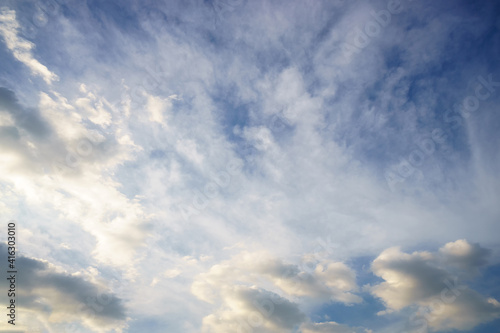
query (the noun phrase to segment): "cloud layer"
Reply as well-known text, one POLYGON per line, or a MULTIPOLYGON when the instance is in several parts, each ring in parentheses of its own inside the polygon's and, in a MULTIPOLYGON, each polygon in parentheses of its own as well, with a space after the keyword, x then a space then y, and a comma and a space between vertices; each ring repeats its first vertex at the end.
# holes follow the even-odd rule
POLYGON ((201 0, 165 1, 10 1, 0 8, 0 174, 0 213, 17 221, 22 268, 32 276, 22 287, 26 295, 24 309, 38 319, 33 325, 55 333, 70 328, 87 332, 116 329, 126 332, 357 332, 445 331, 451 329, 491 332, 498 324, 499 204, 499 172, 498 109, 500 85, 498 15, 500 8, 495 2, 451 1, 286 1, 201 0), (78 317, 66 314, 107 289, 111 296, 92 306, 103 311, 78 317))

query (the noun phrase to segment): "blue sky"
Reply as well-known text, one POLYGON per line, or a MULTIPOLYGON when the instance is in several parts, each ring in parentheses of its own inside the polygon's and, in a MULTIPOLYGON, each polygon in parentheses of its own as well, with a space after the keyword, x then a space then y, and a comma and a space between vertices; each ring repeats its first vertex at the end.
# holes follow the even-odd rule
MULTIPOLYGON (((29 332, 238 332, 353 333, 496 332, 500 326, 500 224, 500 152, 498 107, 500 100, 500 5, 495 1, 328 0, 302 1, 199 0, 177 1, 79 1, 70 0, 6 1, 0 7, 0 211, 5 221, 17 220, 19 267, 18 330, 29 332)), ((6 257, 6 237, 2 236, 1 257, 6 257)), ((6 321, 1 321, 0 330, 13 329, 6 321)))

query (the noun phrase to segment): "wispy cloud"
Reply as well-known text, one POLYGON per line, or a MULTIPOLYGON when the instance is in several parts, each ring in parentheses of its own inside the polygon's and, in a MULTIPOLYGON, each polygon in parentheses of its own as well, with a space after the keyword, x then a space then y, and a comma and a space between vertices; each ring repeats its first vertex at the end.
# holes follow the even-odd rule
MULTIPOLYGON (((65 328, 63 307, 56 305, 70 280, 83 291, 71 294, 69 308, 81 303, 83 295, 96 292, 94 277, 117 281, 115 317, 97 317, 104 328, 116 324, 128 332, 219 332, 252 329, 256 332, 392 332, 423 319, 432 330, 471 329, 497 324, 497 290, 477 286, 494 275, 499 256, 498 111, 498 7, 495 3, 412 1, 255 1, 81 2, 69 1, 40 1, 29 9, 24 2, 9 3, 0 13, 0 148, 0 212, 19 221, 22 253, 43 266, 34 273, 51 292, 46 301, 58 319, 53 325, 47 308, 35 307, 46 330, 59 331, 65 328), (446 280, 453 284, 456 275, 460 294, 455 301, 436 307, 446 280), (367 313, 362 325, 351 313, 367 313), (68 278, 85 271, 78 281, 68 278), (60 278, 61 288, 49 281, 60 278), (386 316, 376 316, 383 306, 386 316)), ((96 319, 83 318, 75 326, 84 331, 98 331, 96 319)), ((41 290, 32 290, 34 298, 43 296, 41 290)))
POLYGON ((2 36, 6 45, 12 53, 14 57, 28 67, 34 75, 41 76, 44 81, 48 84, 58 80, 58 76, 50 71, 47 67, 34 58, 32 51, 35 45, 29 41, 19 36, 18 31, 20 26, 16 19, 16 11, 3 8, 0 14, 0 33, 2 36))

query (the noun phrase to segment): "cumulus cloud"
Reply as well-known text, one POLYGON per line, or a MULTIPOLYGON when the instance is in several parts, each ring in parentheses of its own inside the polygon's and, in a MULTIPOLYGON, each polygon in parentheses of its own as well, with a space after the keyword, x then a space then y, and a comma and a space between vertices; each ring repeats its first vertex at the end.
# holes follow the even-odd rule
MULTIPOLYGON (((120 333, 126 325, 127 318, 124 301, 112 293, 94 268, 90 267, 88 270, 71 274, 46 261, 17 254, 15 263, 17 272, 15 284, 16 292, 15 298, 19 313, 23 313, 26 318, 18 319, 17 326, 23 327, 41 325, 45 322, 68 325, 76 324, 85 326, 95 332, 108 332, 113 329, 120 333)), ((7 263, 7 248, 6 244, 0 244, 0 258, 7 263)), ((5 290, 9 289, 10 280, 2 279, 0 285, 5 290)), ((7 296, 4 292, 1 299, 3 304, 8 303, 7 296)), ((2 321, 3 328, 7 328, 6 323, 2 321)), ((70 326, 65 326, 68 330, 70 326)))
POLYGON ((264 252, 242 252, 231 259, 212 266, 208 272, 198 275, 192 285, 191 292, 200 299, 212 304, 218 308, 214 313, 204 318, 204 327, 210 332, 228 332, 233 331, 243 323, 256 328, 258 332, 287 332, 294 327, 306 321, 307 316, 299 309, 300 299, 305 299, 316 304, 328 303, 332 301, 341 302, 349 304, 361 302, 361 298, 351 292, 357 290, 354 272, 343 263, 323 261, 315 267, 310 269, 302 265, 288 264, 264 252))
POLYGON ((335 301, 349 304, 361 302, 361 298, 353 293, 358 290, 355 273, 343 263, 324 260, 313 266, 303 264, 299 265, 286 263, 265 252, 242 252, 231 259, 215 265, 206 273, 201 274, 193 284, 192 290, 197 296, 206 301, 213 302, 214 298, 205 292, 212 291, 220 285, 229 284, 235 281, 243 281, 251 285, 266 281, 277 292, 287 297, 304 297, 321 302, 335 301))
POLYGON ((473 273, 478 269, 488 263, 488 259, 491 253, 491 250, 483 248, 478 244, 471 244, 464 239, 463 239, 448 243, 446 245, 439 249, 439 253, 443 256, 443 260, 448 264, 457 266, 463 271, 473 273))
POLYGON ((219 332, 224 333, 239 332, 256 332, 260 333, 283 332, 289 332, 295 327, 305 320, 306 316, 299 310, 298 305, 287 300, 271 292, 254 287, 234 285, 222 287, 221 292, 223 300, 223 306, 211 314, 203 318, 203 324, 202 331, 213 333, 219 332))
POLYGON ((415 252, 410 254, 404 253, 398 248, 391 248, 384 251, 372 262, 372 269, 374 273, 385 281, 371 287, 370 291, 385 303, 387 310, 379 314, 383 314, 401 310, 407 307, 419 308, 411 317, 409 325, 415 329, 421 329, 425 326, 437 331, 454 329, 463 330, 468 330, 479 324, 487 322, 500 317, 500 303, 495 299, 483 296, 465 285, 453 272, 453 267, 458 261, 461 269, 465 271, 477 268, 478 263, 482 264, 487 251, 464 240, 445 244, 438 253, 445 253, 445 259, 439 258, 439 254, 428 252, 415 252))
POLYGON ((269 277, 274 283, 277 286, 289 295, 311 297, 317 299, 328 299, 349 304, 361 302, 361 298, 351 292, 357 291, 356 278, 355 272, 341 262, 330 262, 326 260, 319 262, 313 270, 308 271, 309 266, 303 266, 289 265, 285 264, 279 260, 275 260, 264 264, 260 269, 260 273, 269 277))

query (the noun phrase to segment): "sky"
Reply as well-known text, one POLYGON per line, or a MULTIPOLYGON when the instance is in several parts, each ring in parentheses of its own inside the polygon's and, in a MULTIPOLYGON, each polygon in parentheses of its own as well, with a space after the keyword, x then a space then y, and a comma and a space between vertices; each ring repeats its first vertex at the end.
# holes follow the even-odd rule
MULTIPOLYGON (((129 333, 412 333, 445 332, 491 333, 500 331, 500 65, 500 5, 499 1, 445 0, 275 0, 119 0, 1 0, 0 5, 0 250, 2 276, 8 277, 8 222, 16 221, 16 325, 9 324, 5 306, 0 325, 1 332, 129 333)), ((9 279, 0 279, 0 304, 8 305, 9 279)))

